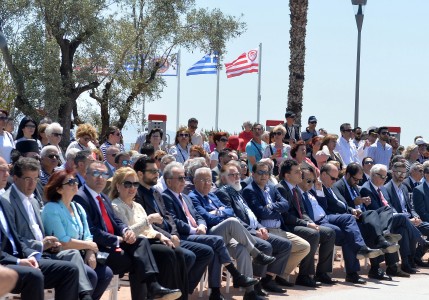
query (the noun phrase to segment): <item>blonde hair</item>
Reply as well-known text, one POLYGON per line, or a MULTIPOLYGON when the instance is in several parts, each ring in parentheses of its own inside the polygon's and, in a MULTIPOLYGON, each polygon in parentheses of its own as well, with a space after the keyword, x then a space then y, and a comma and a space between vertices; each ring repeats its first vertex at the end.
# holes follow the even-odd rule
POLYGON ((96 140, 98 137, 98 135, 96 129, 90 124, 86 123, 78 126, 76 133, 76 137, 78 138, 82 137, 86 135, 89 135, 92 140, 96 140))
POLYGON ((137 174, 134 169, 133 169, 129 167, 123 167, 116 170, 114 176, 113 175, 111 186, 110 184, 111 189, 109 194, 109 198, 112 200, 118 197, 119 197, 119 192, 117 188, 117 184, 122 184, 124 180, 127 176, 132 175, 138 178, 137 174))

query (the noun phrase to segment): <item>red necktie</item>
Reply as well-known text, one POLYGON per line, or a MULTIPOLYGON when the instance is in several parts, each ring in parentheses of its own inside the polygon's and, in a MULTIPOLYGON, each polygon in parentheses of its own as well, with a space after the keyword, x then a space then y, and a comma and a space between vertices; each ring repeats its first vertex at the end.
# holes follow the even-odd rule
POLYGON ((198 226, 195 220, 192 215, 191 215, 187 206, 181 195, 179 193, 179 198, 181 202, 182 206, 183 209, 186 215, 186 216, 191 224, 194 228, 198 227, 198 226))
POLYGON ((379 197, 384 206, 389 206, 388 202, 387 202, 382 193, 379 187, 378 190, 377 189, 379 197))
POLYGON ((98 200, 101 213, 103 219, 105 223, 107 230, 110 234, 114 234, 114 229, 111 221, 109 215, 108 217, 107 211, 105 207, 104 203, 100 195, 99 195, 95 198, 98 200))
POLYGON ((297 188, 293 188, 293 197, 296 204, 299 215, 299 216, 302 220, 302 214, 299 200, 298 195, 296 189, 297 188))

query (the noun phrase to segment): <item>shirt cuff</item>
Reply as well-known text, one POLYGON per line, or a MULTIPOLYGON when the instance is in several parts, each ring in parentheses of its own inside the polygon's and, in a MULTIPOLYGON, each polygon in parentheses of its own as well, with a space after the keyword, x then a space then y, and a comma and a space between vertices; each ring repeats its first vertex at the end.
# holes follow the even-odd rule
POLYGON ((33 257, 38 261, 39 261, 42 255, 42 253, 40 252, 32 252, 28 257, 28 258, 33 257))
POLYGON ((190 227, 190 232, 188 233, 192 234, 196 234, 196 228, 190 227))
POLYGON ((316 190, 316 192, 317 196, 321 197, 325 197, 325 195, 323 191, 324 190, 316 190))

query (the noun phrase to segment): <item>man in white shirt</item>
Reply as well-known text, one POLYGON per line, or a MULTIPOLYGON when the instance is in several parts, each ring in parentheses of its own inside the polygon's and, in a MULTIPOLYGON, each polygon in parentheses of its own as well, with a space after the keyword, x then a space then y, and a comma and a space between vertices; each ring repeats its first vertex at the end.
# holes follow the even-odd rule
POLYGON ((389 131, 387 127, 383 126, 378 129, 378 135, 379 137, 377 142, 371 145, 368 149, 367 155, 373 159, 376 164, 382 164, 389 168, 390 160, 392 156, 392 146, 387 143, 389 140, 389 131))
POLYGON ((338 138, 337 143, 335 150, 338 151, 344 163, 344 167, 353 162, 355 162, 359 163, 359 159, 357 155, 357 152, 356 147, 351 139, 352 133, 352 129, 350 124, 349 123, 345 123, 340 126, 341 135, 342 136, 338 138))

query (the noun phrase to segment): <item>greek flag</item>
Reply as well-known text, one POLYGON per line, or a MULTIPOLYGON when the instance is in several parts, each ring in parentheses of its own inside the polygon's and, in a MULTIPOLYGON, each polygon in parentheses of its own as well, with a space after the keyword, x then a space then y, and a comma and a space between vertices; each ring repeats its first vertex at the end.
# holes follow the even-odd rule
POLYGON ((192 75, 209 74, 216 74, 217 72, 217 65, 218 59, 217 55, 213 53, 214 54, 208 54, 206 55, 192 66, 192 67, 188 69, 186 75, 188 76, 192 75))

